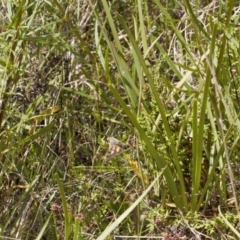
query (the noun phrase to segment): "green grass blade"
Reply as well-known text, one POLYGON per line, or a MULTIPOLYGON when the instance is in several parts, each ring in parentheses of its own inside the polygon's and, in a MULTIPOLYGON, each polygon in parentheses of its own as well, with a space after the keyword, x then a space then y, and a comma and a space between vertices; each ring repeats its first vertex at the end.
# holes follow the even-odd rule
POLYGON ((197 158, 198 150, 198 109, 197 100, 194 100, 193 105, 193 122, 192 126, 193 132, 193 146, 192 171, 192 206, 191 204, 192 209, 195 209, 199 194, 198 195, 199 188, 199 184, 201 173, 201 161, 197 158))
POLYGON ((79 234, 81 234, 80 229, 80 220, 77 216, 75 219, 75 226, 73 230, 74 232, 73 240, 78 240, 79 238, 79 234))
POLYGON ((135 115, 131 112, 126 104, 113 86, 109 85, 109 87, 115 97, 116 98, 126 114, 132 122, 139 133, 139 135, 146 145, 150 153, 153 157, 157 164, 160 170, 161 169, 166 168, 164 172, 164 176, 165 176, 168 187, 172 197, 176 205, 183 211, 185 211, 184 208, 185 206, 183 200, 179 195, 174 179, 170 170, 167 166, 167 164, 162 155, 159 154, 153 146, 151 142, 139 124, 135 115))
POLYGON ((48 226, 50 220, 52 216, 50 214, 47 219, 41 229, 41 230, 36 238, 36 240, 40 240, 43 239, 44 232, 45 232, 48 226))
POLYGON ((142 7, 142 1, 140 0, 138 0, 138 11, 140 26, 141 37, 143 46, 143 50, 144 54, 145 56, 145 54, 148 50, 147 38, 145 28, 144 22, 144 18, 147 18, 147 16, 144 16, 143 10, 142 7))
POLYGON ((64 212, 65 224, 65 235, 64 239, 67 240, 69 239, 72 229, 71 222, 69 217, 69 213, 66 199, 65 194, 63 187, 62 182, 59 177, 58 174, 55 174, 55 178, 58 184, 59 189, 62 202, 64 212))
MULTIPOLYGON (((112 224, 107 227, 97 239, 98 240, 103 240, 107 238, 112 231, 114 231, 118 225, 122 223, 125 218, 133 211, 144 198, 149 192, 153 187, 156 182, 157 182, 159 178, 162 174, 163 173, 159 174, 158 175, 145 191, 142 194, 126 211, 115 220, 112 224)), ((165 171, 164 169, 163 171, 165 171)))
POLYGON ((127 26, 122 18, 119 19, 128 35, 131 42, 133 51, 134 51, 137 56, 143 70, 148 80, 153 95, 157 103, 161 118, 162 119, 165 130, 166 131, 167 139, 170 143, 170 146, 174 161, 177 170, 178 180, 180 181, 180 185, 181 189, 180 192, 182 200, 183 206, 185 206, 186 208, 187 203, 185 191, 185 186, 182 172, 180 164, 176 150, 176 146, 174 141, 173 140, 172 133, 169 126, 164 107, 157 91, 150 73, 147 67, 140 51, 135 41, 135 40, 127 26))

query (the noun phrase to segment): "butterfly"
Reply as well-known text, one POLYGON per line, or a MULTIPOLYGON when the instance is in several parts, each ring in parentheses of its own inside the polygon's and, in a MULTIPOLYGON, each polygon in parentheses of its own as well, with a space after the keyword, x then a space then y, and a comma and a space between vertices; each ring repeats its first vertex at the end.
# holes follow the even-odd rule
POLYGON ((125 145, 125 144, 120 141, 117 139, 113 137, 109 137, 108 139, 109 145, 109 151, 106 156, 109 159, 115 157, 115 156, 120 154, 122 151, 125 145))

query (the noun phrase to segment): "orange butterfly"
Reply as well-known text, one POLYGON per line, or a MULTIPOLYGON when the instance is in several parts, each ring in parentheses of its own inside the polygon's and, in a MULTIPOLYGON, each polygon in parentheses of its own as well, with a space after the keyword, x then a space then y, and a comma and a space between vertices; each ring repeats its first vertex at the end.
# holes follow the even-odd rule
POLYGON ((117 139, 113 137, 109 137, 108 139, 109 143, 109 151, 106 156, 109 159, 115 157, 115 156, 120 154, 122 151, 125 145, 125 144, 120 141, 117 139))

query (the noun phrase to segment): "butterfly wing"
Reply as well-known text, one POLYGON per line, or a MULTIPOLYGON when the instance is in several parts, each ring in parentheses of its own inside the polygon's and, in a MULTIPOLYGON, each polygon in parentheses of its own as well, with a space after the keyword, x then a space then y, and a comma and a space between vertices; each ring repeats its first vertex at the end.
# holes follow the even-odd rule
POLYGON ((117 139, 113 137, 109 137, 108 139, 109 143, 109 150, 106 156, 108 159, 111 158, 112 158, 118 155, 122 152, 124 145, 124 143, 123 143, 117 139))

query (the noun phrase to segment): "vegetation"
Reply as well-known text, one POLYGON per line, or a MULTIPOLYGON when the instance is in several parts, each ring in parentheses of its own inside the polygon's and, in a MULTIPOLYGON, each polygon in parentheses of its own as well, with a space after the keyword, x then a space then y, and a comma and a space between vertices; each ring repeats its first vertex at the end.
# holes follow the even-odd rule
POLYGON ((234 0, 222 1, 199 1, 117 0, 113 1, 99 0, 6 1, 1 0, 1 27, 0 42, 1 46, 0 69, 1 80, 0 115, 0 239, 128 239, 132 235, 136 238, 173 240, 184 239, 240 239, 239 188, 239 152, 240 120, 239 116, 240 66, 239 28, 240 6, 234 0))

